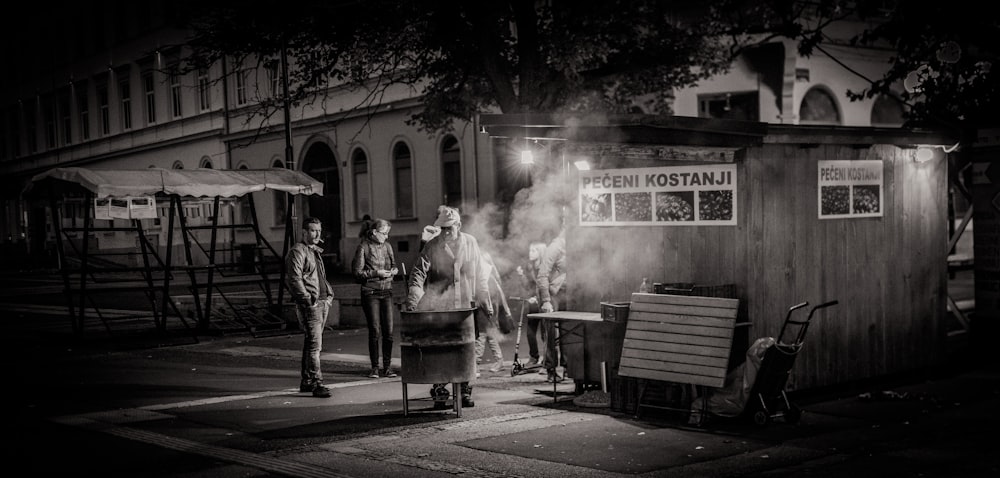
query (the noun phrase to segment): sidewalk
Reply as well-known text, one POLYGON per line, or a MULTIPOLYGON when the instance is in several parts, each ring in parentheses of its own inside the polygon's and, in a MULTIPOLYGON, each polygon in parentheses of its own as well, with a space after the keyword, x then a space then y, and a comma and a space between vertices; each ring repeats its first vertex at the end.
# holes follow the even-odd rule
MULTIPOLYGON (((816 394, 793 394, 792 400, 806 411, 797 425, 776 422, 763 427, 723 420, 710 420, 701 427, 687 424, 686 416, 647 410, 639 417, 605 408, 584 408, 572 404, 573 383, 560 383, 556 403, 543 376, 532 372, 510 377, 514 340, 502 343, 507 369, 498 373, 485 372, 474 384, 476 407, 463 409, 462 417, 429 409, 428 385, 409 385, 411 414, 403 417, 401 379, 369 379, 365 328, 341 327, 326 331, 323 364, 335 396, 320 400, 296 391, 301 335, 294 333, 258 338, 248 336, 210 337, 194 344, 131 350, 111 342, 37 342, 36 330, 10 335, 9 364, 23 364, 9 369, 13 422, 7 433, 16 442, 11 454, 40 473, 56 470, 106 476, 353 476, 455 477, 639 476, 730 477, 1000 476, 997 430, 1000 425, 1000 369, 962 364, 938 376, 816 394)), ((519 360, 529 358, 522 335, 519 360)))
MULTIPOLYGON (((406 476, 410 478, 455 476, 494 477, 719 476, 998 476, 996 428, 1000 425, 1000 371, 971 369, 915 383, 884 384, 835 396, 794 398, 805 411, 798 425, 775 422, 763 427, 712 419, 702 427, 687 425, 685 417, 647 411, 639 418, 605 408, 582 408, 572 404, 572 383, 559 384, 556 404, 542 375, 531 373, 510 377, 509 369, 493 374, 486 372, 475 383, 476 408, 464 408, 461 419, 452 412, 431 411, 429 402, 417 400, 428 396, 428 385, 410 385, 410 416, 403 417, 400 379, 368 379, 364 329, 328 330, 323 363, 335 395, 330 399, 315 399, 294 389, 301 336, 225 338, 193 345, 78 357, 84 376, 80 385, 64 384, 58 390, 73 391, 73 406, 60 405, 66 398, 48 397, 63 412, 49 417, 41 450, 82 448, 102 462, 73 461, 73 469, 124 476, 139 472, 145 476, 406 476), (162 469, 153 473, 139 456, 159 456, 162 469), (118 397, 126 376, 130 399, 118 397), (114 367, 95 371, 98 360, 108 360, 114 367), (101 383, 112 385, 112 394, 101 396, 101 383), (73 441, 69 448, 60 448, 64 436, 73 441), (142 377, 129 373, 131 367, 144 371, 142 377)), ((57 367, 75 375, 68 359, 57 367)), ((47 405, 38 402, 34 410, 42 412, 47 405)))

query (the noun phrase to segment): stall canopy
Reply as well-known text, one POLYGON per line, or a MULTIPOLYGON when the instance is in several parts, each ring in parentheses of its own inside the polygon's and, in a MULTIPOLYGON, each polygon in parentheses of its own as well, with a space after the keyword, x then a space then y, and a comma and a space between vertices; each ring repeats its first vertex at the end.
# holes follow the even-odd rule
POLYGON ((30 197, 45 189, 39 186, 46 184, 57 190, 68 190, 81 187, 93 193, 97 198, 152 195, 159 194, 200 197, 236 197, 267 189, 282 191, 292 194, 323 194, 323 184, 302 172, 284 169, 236 170, 194 169, 190 170, 153 168, 134 170, 105 170, 70 167, 52 169, 34 176, 24 191, 25 197, 30 197))
MULTIPOLYGON (((284 327, 284 319, 273 314, 282 310, 284 269, 278 273, 277 301, 272 299, 273 263, 281 263, 293 236, 290 219, 285 224, 285 250, 278 252, 261 234, 251 193, 269 190, 295 195, 323 195, 323 184, 302 172, 284 169, 238 170, 195 169, 191 170, 154 168, 133 170, 94 169, 68 167, 52 169, 34 176, 23 192, 24 198, 49 200, 52 218, 63 217, 60 200, 82 195, 89 198, 82 202, 82 227, 57 220, 52 223, 59 266, 62 274, 74 333, 82 333, 87 314, 97 315, 110 333, 122 321, 110 319, 102 310, 117 303, 121 293, 139 293, 151 303, 149 313, 141 310, 128 320, 152 317, 157 330, 166 331, 166 319, 172 311, 188 329, 186 315, 176 299, 171 281, 180 281, 179 272, 187 273, 187 281, 180 285, 187 288, 200 328, 219 330, 248 329, 252 332, 266 328, 284 327), (169 201, 169 210, 152 214, 166 214, 165 220, 151 236, 140 219, 156 217, 133 217, 130 206, 128 226, 112 221, 95 224, 96 217, 97 202, 89 199, 150 197, 158 196, 169 201), (265 294, 266 307, 246 306, 236 307, 225 295, 220 285, 257 284, 265 294), (219 229, 250 230, 254 238, 250 252, 241 250, 241 260, 233 263, 234 249, 220 248, 219 229), (219 220, 219 199, 245 197, 249 223, 234 223, 219 220), (206 215, 207 220, 189 224, 180 202, 193 199, 198 200, 214 199, 214 205, 206 215), (211 322, 213 294, 221 297, 232 311, 224 320, 211 322), (179 227, 184 264, 175 264, 174 256, 175 226, 179 227), (112 246, 98 248, 98 239, 134 233, 136 243, 118 238, 107 240, 112 246), (231 262, 220 261, 227 253, 231 262), (226 276, 236 268, 238 274, 226 276), (207 248, 200 241, 208 239, 207 248), (193 255, 200 250, 204 257, 193 255), (98 238, 96 232, 107 233, 98 238), (268 263, 265 256, 275 258, 268 263)), ((293 200, 286 203, 286 219, 291 218, 293 200)))

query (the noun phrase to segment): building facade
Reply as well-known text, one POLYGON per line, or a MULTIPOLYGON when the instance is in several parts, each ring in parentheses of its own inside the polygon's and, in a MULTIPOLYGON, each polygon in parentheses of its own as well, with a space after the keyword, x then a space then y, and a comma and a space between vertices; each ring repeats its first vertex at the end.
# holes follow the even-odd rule
MULTIPOLYGON (((405 122, 421 105, 419 95, 408 89, 390 89, 377 105, 356 109, 364 93, 330 82, 324 101, 290 109, 291 141, 287 144, 281 115, 261 119, 250 114, 258 102, 279 93, 280 64, 272 60, 243 64, 221 63, 185 75, 170 73, 170 66, 183 59, 185 30, 173 26, 179 15, 166 0, 103 9, 104 2, 89 3, 51 14, 53 28, 32 31, 25 42, 37 42, 40 48, 6 53, 8 63, 19 67, 6 76, 0 96, 0 176, 3 182, 0 234, 8 247, 45 263, 53 242, 53 219, 71 227, 82 220, 82 207, 67 197, 58 218, 48 217, 44 205, 27 202, 19 194, 34 175, 51 168, 75 166, 100 169, 183 168, 249 169, 286 168, 298 169, 324 182, 325 195, 295 203, 293 220, 316 215, 324 221, 330 265, 343 269, 348 266, 365 215, 391 220, 394 245, 402 261, 409 262, 416 256, 422 227, 433 222, 438 204, 448 204, 470 214, 503 196, 509 163, 516 160, 480 130, 476 117, 458 121, 453 131, 428 134, 405 122)), ((773 42, 752 50, 738 59, 730 72, 676 92, 673 115, 733 119, 772 123, 859 126, 898 126, 902 120, 902 106, 888 98, 851 102, 845 92, 867 86, 862 76, 845 71, 842 62, 873 79, 888 67, 889 52, 830 46, 832 57, 818 55, 802 59, 791 42, 773 42)), ((253 193, 262 233, 275 244, 283 241, 286 198, 283 194, 253 193)), ((245 199, 224 203, 220 221, 236 221, 248 212, 245 199)), ((194 224, 208 216, 209 200, 184 208, 187 219, 194 224)), ((252 238, 233 231, 221 238, 233 255, 252 238)), ((166 227, 158 220, 142 220, 147 233, 165 245, 166 227)), ((96 238, 97 249, 134 247, 111 234, 96 238)))

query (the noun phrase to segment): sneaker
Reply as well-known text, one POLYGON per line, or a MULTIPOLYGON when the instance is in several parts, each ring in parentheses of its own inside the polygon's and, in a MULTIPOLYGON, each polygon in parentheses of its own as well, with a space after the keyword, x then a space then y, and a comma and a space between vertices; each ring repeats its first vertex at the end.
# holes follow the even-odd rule
POLYGON ((391 368, 387 367, 383 368, 381 373, 383 377, 390 378, 394 378, 398 376, 391 368))
POLYGON ((531 367, 536 365, 540 365, 540 359, 536 357, 531 357, 524 366, 527 367, 531 367))
POLYGON ((315 385, 311 384, 300 384, 300 393, 311 393, 315 387, 315 385))
POLYGON ((540 368, 538 372, 539 375, 544 375, 548 374, 548 371, 546 369, 542 368, 540 368))
POLYGON ((327 398, 331 397, 332 393, 331 393, 330 389, 325 386, 321 385, 316 385, 312 390, 312 396, 319 398, 327 398))
POLYGON ((447 402, 448 398, 450 394, 446 387, 440 387, 434 386, 436 387, 432 387, 430 394, 434 402, 433 408, 436 410, 444 410, 449 408, 447 402))
POLYGON ((498 360, 495 364, 488 369, 491 372, 498 372, 504 370, 504 365, 502 361, 498 360))
POLYGON ((548 372, 546 382, 551 383, 559 383, 561 382, 565 379, 556 372, 548 372))
POLYGON ((475 407, 475 403, 472 399, 471 397, 462 397, 461 401, 462 407, 466 408, 470 408, 475 407))
POLYGON ((379 372, 378 368, 372 368, 369 374, 368 373, 368 378, 379 378, 379 372))

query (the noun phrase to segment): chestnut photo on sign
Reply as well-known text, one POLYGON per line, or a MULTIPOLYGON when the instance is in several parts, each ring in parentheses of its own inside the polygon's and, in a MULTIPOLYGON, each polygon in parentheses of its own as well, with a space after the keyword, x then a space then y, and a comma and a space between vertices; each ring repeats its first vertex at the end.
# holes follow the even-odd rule
POLYGON ((733 208, 733 191, 729 190, 710 190, 708 191, 699 191, 699 220, 707 221, 724 220, 731 220, 733 208))
POLYGON ((866 186, 853 186, 853 213, 858 214, 865 214, 878 213, 880 210, 879 195, 879 186, 872 185, 866 186))
POLYGON ((611 196, 608 192, 603 194, 587 195, 581 195, 581 222, 609 222, 611 219, 611 208, 610 206, 611 196))
POLYGON ((656 221, 694 221, 694 210, 692 205, 694 200, 694 191, 687 191, 683 192, 664 192, 656 193, 656 221))
POLYGON ((823 186, 821 190, 822 206, 821 211, 822 215, 840 215, 849 214, 849 191, 848 186, 823 186))
POLYGON ((615 196, 615 216, 617 221, 624 222, 628 222, 639 221, 648 222, 652 221, 651 195, 646 191, 641 193, 617 193, 615 196))

